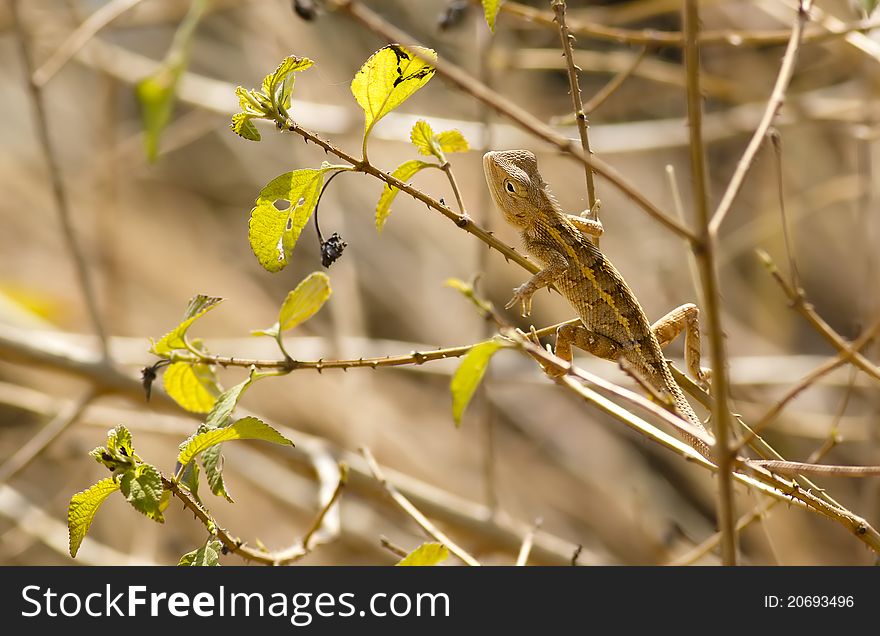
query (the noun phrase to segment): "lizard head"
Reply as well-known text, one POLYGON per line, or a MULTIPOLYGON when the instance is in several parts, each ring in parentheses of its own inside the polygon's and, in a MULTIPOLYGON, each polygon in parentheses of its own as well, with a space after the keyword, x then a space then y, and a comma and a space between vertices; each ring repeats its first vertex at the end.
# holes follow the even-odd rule
POLYGON ((524 230, 534 224, 536 211, 554 208, 556 204, 538 170, 537 159, 532 152, 525 150, 489 151, 483 157, 484 171, 489 190, 496 205, 504 216, 506 221, 515 227, 524 230))

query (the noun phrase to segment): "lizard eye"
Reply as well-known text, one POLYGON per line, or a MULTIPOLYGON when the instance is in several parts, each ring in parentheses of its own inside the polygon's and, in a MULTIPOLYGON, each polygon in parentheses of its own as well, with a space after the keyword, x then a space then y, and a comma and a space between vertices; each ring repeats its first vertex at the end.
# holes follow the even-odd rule
POLYGON ((508 192, 513 193, 515 193, 515 187, 511 181, 507 180, 505 183, 505 188, 508 192))

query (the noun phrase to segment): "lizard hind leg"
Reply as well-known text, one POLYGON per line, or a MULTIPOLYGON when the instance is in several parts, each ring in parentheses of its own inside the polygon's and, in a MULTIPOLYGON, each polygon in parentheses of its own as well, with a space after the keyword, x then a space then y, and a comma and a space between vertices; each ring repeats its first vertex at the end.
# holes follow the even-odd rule
POLYGON ((699 322, 699 309, 693 303, 686 303, 672 310, 653 324, 651 328, 661 347, 664 347, 677 337, 683 330, 685 334, 684 356, 688 371, 698 382, 702 388, 707 389, 711 378, 711 370, 700 367, 701 353, 699 322))
MULTIPOLYGON (((619 344, 607 337, 590 330, 582 325, 562 325, 557 330, 556 334, 555 355, 570 363, 572 359, 572 345, 603 359, 616 360, 622 355, 622 349, 619 344)), ((550 370, 549 375, 560 375, 561 373, 550 370)))

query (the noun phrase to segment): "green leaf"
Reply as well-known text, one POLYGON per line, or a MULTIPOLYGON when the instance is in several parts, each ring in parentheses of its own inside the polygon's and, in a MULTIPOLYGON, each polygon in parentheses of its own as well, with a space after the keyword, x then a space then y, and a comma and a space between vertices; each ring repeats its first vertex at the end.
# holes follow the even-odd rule
POLYGON ((190 412, 205 413, 210 412, 218 396, 221 392, 215 370, 211 365, 182 362, 174 362, 164 371, 163 382, 166 392, 182 407, 190 412))
POLYGON ((281 62, 274 72, 265 77, 262 84, 262 90, 265 95, 270 98, 275 105, 287 109, 290 104, 290 98, 294 82, 294 73, 305 70, 313 65, 313 61, 307 58, 300 58, 293 56, 288 56, 281 62))
POLYGON ((186 465, 180 478, 180 483, 184 485, 189 491, 195 500, 201 503, 201 500, 198 493, 199 483, 199 475, 200 471, 197 463, 194 461, 186 465))
POLYGON ((107 445, 108 450, 112 453, 119 453, 125 456, 132 457, 136 457, 133 448, 133 442, 131 433, 125 426, 120 424, 108 432, 107 445))
POLYGON ((320 169, 303 169, 282 174, 271 181, 262 189, 252 210, 249 225, 249 238, 251 249, 266 271, 275 272, 280 271, 288 264, 293 249, 303 229, 308 222, 314 209, 321 191, 324 174, 331 167, 325 167, 320 169))
POLYGON ((280 332, 290 329, 304 322, 320 310, 332 292, 328 276, 322 272, 313 272, 297 285, 295 289, 289 292, 279 312, 279 321, 270 327, 264 329, 251 331, 252 335, 263 335, 277 338, 280 332))
POLYGON ((97 447, 89 453, 95 460, 114 472, 132 468, 141 461, 133 449, 131 433, 124 425, 118 425, 113 429, 109 430, 105 447, 97 447))
POLYGON ((108 496, 119 489, 119 484, 112 478, 104 478, 86 490, 73 495, 70 501, 68 511, 69 549, 70 555, 75 558, 80 546, 88 531, 95 515, 99 507, 108 496))
POLYGON ((208 0, 193 0, 187 13, 175 34, 174 39, 162 64, 153 74, 137 83, 136 88, 136 95, 141 107, 144 129, 144 140, 147 157, 152 162, 156 160, 160 135, 171 118, 178 83, 188 63, 189 52, 196 27, 208 4, 208 0))
POLYGON ((254 141, 261 141, 261 134, 252 121, 256 116, 243 113, 238 113, 233 115, 230 127, 235 133, 247 140, 254 141))
POLYGON ((176 349, 185 349, 187 345, 185 338, 187 332, 192 323, 219 304, 224 299, 217 297, 212 297, 204 295, 197 295, 190 300, 182 322, 171 331, 163 336, 158 342, 154 343, 151 350, 155 355, 165 355, 176 349))
POLYGON ((462 414, 472 398, 485 373, 492 356, 503 344, 496 340, 490 340, 474 346, 466 355, 453 375, 450 385, 453 403, 453 416, 457 427, 461 424, 462 414))
POLYGON ((227 491, 223 477, 223 472, 224 458, 221 451, 222 445, 218 444, 202 452, 201 457, 201 461, 210 490, 214 495, 223 497, 231 503, 235 503, 233 499, 227 491))
POLYGON ((443 162, 442 152, 436 142, 434 133, 429 123, 423 120, 418 120, 413 126, 410 135, 410 139, 412 143, 418 150, 420 154, 428 156, 432 155, 436 156, 443 162))
POLYGON ((196 550, 184 554, 179 561, 178 566, 219 566, 219 557, 222 550, 222 544, 218 539, 211 537, 203 546, 196 550))
POLYGON ((232 413, 244 391, 256 380, 253 369, 251 373, 247 379, 225 391, 218 397, 207 417, 205 424, 206 428, 211 429, 221 427, 225 424, 232 413))
POLYGON ((436 54, 433 50, 421 47, 413 47, 409 50, 397 44, 391 44, 379 50, 370 57, 356 74, 351 85, 351 90, 355 98, 365 113, 364 145, 369 134, 376 122, 399 106, 430 80, 436 70, 426 60, 436 60, 436 54))
POLYGON ((448 549, 444 545, 434 542, 426 542, 411 552, 404 558, 395 565, 400 566, 434 566, 446 560, 449 555, 448 549))
POLYGON ((149 464, 140 464, 136 468, 126 471, 122 476, 119 484, 121 492, 134 508, 148 517, 160 523, 165 522, 160 508, 164 489, 159 471, 153 466, 149 464))
MULTIPOLYGON (((390 185, 386 183, 377 205, 376 212, 376 224, 377 230, 381 232, 388 217, 391 211, 391 205, 400 190, 396 187, 390 185)), ((419 160, 410 160, 400 165, 393 171, 392 175, 401 181, 405 182, 412 178, 417 172, 426 168, 437 167, 437 165, 419 160)))
POLYGON ((501 0, 482 0, 485 18, 490 30, 494 32, 496 23, 496 18, 500 8, 501 0))
POLYGON ((447 153, 462 152, 466 152, 470 149, 467 141, 460 131, 454 129, 441 132, 436 135, 436 139, 442 150, 447 153))
POLYGON ((179 464, 186 465, 200 453, 211 447, 223 442, 242 439, 257 439, 283 445, 294 445, 291 441, 287 439, 276 430, 264 422, 254 417, 245 417, 228 426, 196 433, 183 443, 178 458, 179 464))
POLYGON ((435 134, 428 123, 423 120, 419 120, 413 126, 410 136, 411 141, 422 155, 434 155, 443 165, 447 161, 445 153, 458 152, 465 152, 469 150, 468 142, 458 130, 448 130, 435 134))
POLYGON ((329 277, 322 272, 314 272, 298 284, 296 288, 287 295, 279 313, 279 323, 281 331, 289 330, 302 323, 318 312, 330 295, 331 291, 329 277))

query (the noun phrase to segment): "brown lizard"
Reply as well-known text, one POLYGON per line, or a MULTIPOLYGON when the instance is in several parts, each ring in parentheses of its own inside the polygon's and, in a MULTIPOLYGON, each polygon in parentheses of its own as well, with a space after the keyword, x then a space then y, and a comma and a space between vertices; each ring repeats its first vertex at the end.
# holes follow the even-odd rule
MULTIPOLYGON (((526 252, 539 261, 544 268, 516 290, 506 308, 521 304, 523 317, 530 314, 533 294, 540 289, 552 285, 564 296, 575 310, 582 324, 561 326, 557 331, 555 355, 571 363, 573 345, 602 358, 617 361, 672 407, 679 416, 700 431, 706 430, 673 377, 661 348, 685 330, 685 358, 688 369, 703 387, 707 385, 709 373, 700 367, 699 311, 694 304, 681 305, 651 326, 635 295, 618 271, 588 237, 601 235, 603 230, 600 222, 564 213, 540 174, 535 155, 527 150, 489 151, 483 158, 485 176, 493 199, 508 223, 520 231, 526 252)), ((711 457, 709 445, 694 436, 682 431, 682 436, 706 457, 711 457)))

